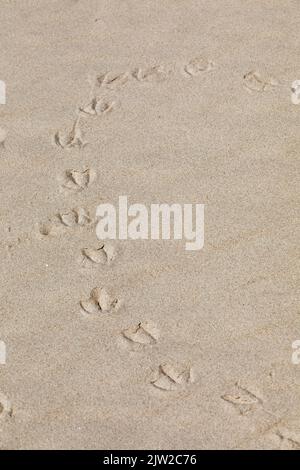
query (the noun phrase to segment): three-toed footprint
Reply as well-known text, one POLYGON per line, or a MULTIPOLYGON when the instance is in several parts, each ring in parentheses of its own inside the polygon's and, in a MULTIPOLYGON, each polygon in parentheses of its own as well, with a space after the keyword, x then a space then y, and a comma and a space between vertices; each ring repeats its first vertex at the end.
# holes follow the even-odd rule
POLYGON ((64 213, 60 213, 56 215, 61 224, 67 227, 85 226, 90 224, 93 223, 93 218, 92 218, 87 210, 81 207, 79 208, 73 209, 68 212, 64 213))
POLYGON ((91 217, 89 212, 84 208, 80 207, 78 208, 72 209, 67 212, 63 212, 59 213, 54 216, 48 218, 46 222, 36 224, 37 230, 37 234, 39 238, 52 237, 65 233, 65 229, 71 228, 82 227, 90 225, 94 222, 94 219, 91 217))
POLYGON ((65 190, 73 192, 80 192, 86 189, 95 181, 96 177, 96 173, 93 169, 89 169, 81 170, 69 169, 65 171, 61 187, 65 190))
POLYGON ((129 72, 116 73, 112 72, 107 72, 96 77, 96 83, 99 87, 103 87, 104 86, 111 89, 116 89, 121 87, 125 85, 128 81, 130 77, 130 76, 129 72))
POLYGON ((186 389, 190 385, 196 382, 196 375, 193 367, 187 366, 182 367, 168 363, 159 366, 157 371, 155 373, 154 377, 151 381, 152 385, 157 388, 164 391, 178 391, 186 389))
POLYGON ((113 110, 117 105, 117 101, 112 99, 106 98, 93 98, 88 104, 78 109, 83 113, 88 115, 97 116, 103 116, 107 114, 113 110))
POLYGON ((116 249, 110 242, 104 242, 99 247, 95 248, 83 248, 81 252, 80 263, 83 267, 88 267, 94 264, 99 265, 108 264, 108 265, 112 263, 116 256, 116 249))
POLYGON ((240 415, 245 415, 252 411, 259 405, 263 403, 262 399, 259 397, 257 393, 251 392, 248 388, 244 387, 238 382, 237 382, 231 391, 221 396, 223 400, 231 404, 237 411, 240 415))
POLYGON ((83 148, 87 143, 84 138, 84 136, 80 126, 80 120, 81 116, 79 115, 76 119, 72 127, 71 131, 65 132, 57 131, 54 137, 54 141, 57 146, 65 149, 75 148, 73 147, 83 148))
POLYGON ((85 300, 81 300, 80 303, 81 308, 84 313, 92 314, 107 313, 111 313, 116 311, 120 309, 122 302, 117 298, 113 296, 108 292, 106 288, 102 287, 96 287, 91 291, 89 299, 85 300))
POLYGON ((124 330, 122 332, 123 337, 128 341, 132 343, 136 343, 142 345, 152 345, 157 343, 160 334, 159 330, 155 324, 145 321, 124 330))

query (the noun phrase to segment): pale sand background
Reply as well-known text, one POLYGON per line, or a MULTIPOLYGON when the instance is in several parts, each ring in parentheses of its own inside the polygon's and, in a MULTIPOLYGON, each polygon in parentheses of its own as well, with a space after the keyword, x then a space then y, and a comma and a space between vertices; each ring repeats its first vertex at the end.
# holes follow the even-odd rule
POLYGON ((291 365, 292 342, 300 337, 297 286, 299 271, 299 194, 300 108, 291 104, 289 84, 300 77, 300 16, 298 0, 50 0, 0 0, 0 78, 7 83, 7 106, 0 106, 0 125, 9 131, 5 149, 0 149, 1 231, 1 307, 0 337, 8 347, 7 365, 0 367, 0 390, 11 400, 14 415, 0 417, 0 447, 5 448, 154 448, 300 448, 300 366, 291 365), (94 228, 69 229, 62 235, 39 237, 38 224, 59 212, 81 205, 93 211, 100 202, 114 202, 125 193, 131 202, 206 203, 206 243, 203 251, 186 253, 183 242, 127 241, 118 244, 119 253, 112 265, 83 270, 76 261, 82 247, 97 245, 94 228), (87 118, 82 125, 89 143, 84 149, 60 150, 52 144, 56 130, 69 130, 77 107, 89 101, 89 76, 109 71, 124 72, 159 64, 173 67, 167 81, 140 83, 132 78, 122 89, 112 92, 120 106, 105 117, 87 118), (193 364, 198 372, 198 383, 180 392, 161 392, 151 385, 152 370, 165 362, 193 364), (88 318, 80 313, 79 300, 87 298, 92 287, 105 285, 124 300, 125 308, 117 313, 88 318), (135 352, 120 341, 121 330, 144 320, 155 322, 161 331, 159 343, 135 352), (67 168, 95 168, 99 177, 92 187, 77 195, 62 193, 59 178, 67 168), (237 382, 260 398, 247 414, 241 415, 238 407, 223 400, 237 382), (243 85, 243 75, 253 69, 277 79, 281 85, 260 93, 249 93, 243 85), (190 60, 202 54, 215 62, 215 70, 190 78, 181 71, 190 60))

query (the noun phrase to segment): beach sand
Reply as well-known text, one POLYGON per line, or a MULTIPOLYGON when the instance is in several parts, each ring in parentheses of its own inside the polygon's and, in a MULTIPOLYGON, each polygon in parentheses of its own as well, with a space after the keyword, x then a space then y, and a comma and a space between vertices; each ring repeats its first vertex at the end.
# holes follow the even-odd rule
POLYGON ((0 340, 6 344, 6 364, 0 365, 0 449, 300 449, 300 365, 292 364, 292 343, 299 339, 299 197, 300 107, 292 103, 290 85, 300 77, 299 48, 299 6, 297 0, 0 0, 0 79, 6 83, 6 105, 0 105, 0 126, 4 142, 0 146, 0 253, 0 340), (94 220, 96 207, 102 203, 117 204, 120 195, 127 195, 129 203, 205 204, 205 242, 202 251, 185 251, 185 240, 115 240, 104 246, 97 240, 94 220), (95 287, 105 288, 121 307, 88 314, 81 307, 95 287))

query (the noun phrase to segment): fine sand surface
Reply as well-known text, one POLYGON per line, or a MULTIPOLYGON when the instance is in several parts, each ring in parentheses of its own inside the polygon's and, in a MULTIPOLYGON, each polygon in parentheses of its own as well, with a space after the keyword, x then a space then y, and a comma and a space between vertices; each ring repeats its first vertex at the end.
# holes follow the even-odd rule
POLYGON ((300 38, 299 1, 292 0, 0 0, 0 77, 7 85, 7 104, 0 106, 0 127, 8 133, 0 150, 0 253, 0 338, 7 346, 7 362, 0 366, 0 448, 5 449, 241 449, 300 449, 300 365, 292 364, 292 343, 300 338, 299 305, 296 300, 299 274, 299 195, 300 107, 291 102, 291 83, 300 78, 299 44, 300 38), (127 195, 130 203, 205 203, 205 249, 187 252, 183 241, 113 241, 103 246, 96 238, 94 219, 97 205, 106 201, 117 205, 119 195, 127 195), (104 288, 122 304, 115 309, 100 291, 108 310, 85 314, 79 302, 88 307, 92 289, 104 288))

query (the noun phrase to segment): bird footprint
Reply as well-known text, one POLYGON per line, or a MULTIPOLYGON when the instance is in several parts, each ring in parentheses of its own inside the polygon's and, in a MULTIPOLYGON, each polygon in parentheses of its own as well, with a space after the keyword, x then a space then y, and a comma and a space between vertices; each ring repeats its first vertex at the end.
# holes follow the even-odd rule
POLYGON ((137 343, 145 345, 149 345, 157 343, 159 336, 159 331, 157 327, 153 324, 148 322, 142 322, 138 324, 122 331, 122 335, 128 340, 134 343, 137 343))
POLYGON ((111 296, 105 288, 95 287, 91 292, 89 300, 83 300, 79 302, 84 312, 89 314, 106 313, 110 313, 119 309, 121 305, 121 301, 115 297, 111 296))
POLYGON ((61 213, 57 215, 58 218, 61 223, 65 226, 69 227, 80 226, 84 226, 89 224, 93 222, 92 218, 90 216, 88 211, 87 211, 83 208, 79 208, 77 209, 73 209, 69 212, 65 213, 61 213))
POLYGON ((92 169, 87 169, 83 171, 71 169, 65 172, 65 177, 62 186, 64 188, 71 191, 78 192, 82 191, 87 188, 95 181, 96 177, 96 172, 92 169))
POLYGON ((104 86, 113 89, 118 88, 125 85, 128 81, 130 77, 129 73, 127 72, 118 73, 108 72, 97 77, 96 80, 97 85, 101 87, 104 86))
POLYGON ((68 133, 61 133, 59 130, 55 135, 54 139, 56 145, 64 149, 65 148, 69 149, 74 147, 83 148, 87 143, 84 139, 83 133, 82 132, 80 128, 80 116, 78 116, 74 123, 72 128, 70 132, 68 133))
POLYGON ((86 248, 82 249, 82 255, 81 264, 84 266, 92 264, 110 264, 114 259, 116 255, 116 250, 113 245, 109 243, 105 243, 98 248, 86 248))
POLYGON ((262 404, 262 399, 255 394, 251 392, 247 389, 243 387, 238 383, 236 383, 232 391, 226 394, 221 397, 224 401, 231 403, 237 410, 241 415, 246 415, 251 411, 256 408, 257 405, 262 404))
POLYGON ((171 72, 171 70, 167 70, 163 65, 159 65, 151 67, 145 69, 137 68, 132 71, 132 76, 137 80, 141 82, 146 81, 161 81, 167 78, 167 77, 171 72))
POLYGON ((272 78, 267 79, 262 77, 260 73, 256 71, 250 71, 244 75, 244 85, 248 90, 256 92, 262 92, 269 88, 273 87, 278 86, 278 82, 276 79, 272 78))
POLYGON ((159 366, 156 376, 151 382, 153 386, 162 390, 167 391, 176 391, 184 389, 191 384, 195 383, 196 379, 194 371, 192 367, 179 368, 170 364, 164 364, 159 366))
POLYGON ((104 115, 112 111, 116 106, 117 102, 112 100, 101 98, 93 98, 92 101, 85 106, 81 108, 80 107, 80 111, 86 114, 93 115, 104 115))
POLYGON ((199 56, 190 60, 188 64, 184 67, 185 72, 192 77, 197 76, 205 72, 209 72, 210 71, 214 68, 215 64, 210 60, 203 56, 199 56))

